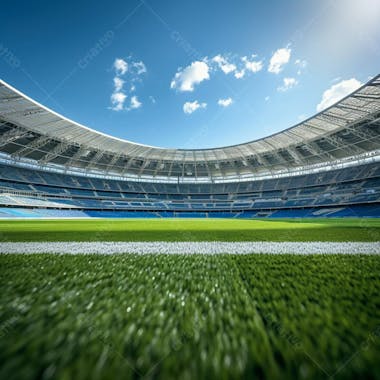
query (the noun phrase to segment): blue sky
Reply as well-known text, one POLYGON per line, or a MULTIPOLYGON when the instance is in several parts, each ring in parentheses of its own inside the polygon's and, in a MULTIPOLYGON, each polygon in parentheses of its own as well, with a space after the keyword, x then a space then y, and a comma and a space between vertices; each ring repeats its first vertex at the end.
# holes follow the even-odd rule
POLYGON ((203 148, 236 144, 266 136, 291 126, 311 115, 379 73, 380 51, 380 4, 379 0, 251 1, 245 0, 171 1, 149 0, 107 1, 28 1, 6 0, 2 2, 0 17, 0 77, 29 96, 67 117, 99 131, 140 143, 164 147, 203 148))

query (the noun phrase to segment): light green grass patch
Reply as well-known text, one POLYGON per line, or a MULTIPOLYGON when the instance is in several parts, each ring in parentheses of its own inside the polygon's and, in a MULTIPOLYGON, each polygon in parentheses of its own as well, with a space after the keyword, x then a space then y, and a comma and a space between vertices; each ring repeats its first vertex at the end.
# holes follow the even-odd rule
POLYGON ((280 219, 269 220, 245 219, 94 219, 82 220, 0 220, 0 236, 3 241, 216 241, 357 241, 380 241, 380 220, 376 219, 280 219))

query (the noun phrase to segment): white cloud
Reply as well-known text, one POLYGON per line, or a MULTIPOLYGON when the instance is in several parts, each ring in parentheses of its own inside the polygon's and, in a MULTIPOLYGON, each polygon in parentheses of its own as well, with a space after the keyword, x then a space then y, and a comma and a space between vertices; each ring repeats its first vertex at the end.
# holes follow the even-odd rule
MULTIPOLYGON (((264 66, 263 60, 253 59, 258 56, 254 54, 247 56, 242 56, 227 54, 218 54, 211 58, 205 57, 197 61, 193 62, 188 66, 183 69, 179 68, 171 82, 170 87, 183 92, 186 91, 193 91, 196 84, 208 79, 217 72, 221 71, 225 74, 232 74, 236 79, 240 79, 251 73, 256 73, 262 70, 264 66)), ((285 50, 291 50, 286 48, 285 50)))
POLYGON ((142 105, 142 103, 138 100, 137 96, 132 96, 130 104, 130 108, 132 109, 136 109, 141 107, 142 105))
POLYGON ((289 62, 291 54, 291 49, 287 47, 285 48, 281 48, 275 51, 270 60, 270 61, 268 69, 269 72, 277 74, 282 71, 284 65, 289 62))
POLYGON ((223 99, 219 99, 218 101, 218 105, 223 106, 221 107, 226 107, 230 106, 233 102, 232 98, 228 97, 230 98, 223 99))
POLYGON ((245 75, 245 70, 243 69, 239 71, 234 72, 236 73, 234 74, 235 78, 240 79, 244 77, 245 75))
POLYGON ((207 103, 199 103, 197 100, 193 102, 188 102, 184 103, 183 108, 184 113, 189 114, 190 114, 197 110, 203 108, 204 110, 207 106, 207 103))
POLYGON ((296 59, 294 63, 296 63, 294 64, 298 67, 297 74, 297 75, 301 75, 302 71, 307 67, 307 62, 306 60, 296 59))
POLYGON ((170 87, 173 89, 177 89, 180 91, 194 91, 194 85, 201 83, 201 82, 210 78, 209 73, 209 66, 205 62, 199 61, 195 61, 181 71, 178 71, 172 81, 170 87))
POLYGON ((304 67, 305 69, 307 65, 307 61, 306 60, 296 59, 295 61, 295 65, 303 69, 304 67))
POLYGON ((140 75, 147 72, 147 70, 145 64, 141 61, 137 61, 139 62, 133 62, 132 65, 136 70, 137 75, 140 75))
POLYGON ((278 91, 284 92, 292 88, 298 84, 298 81, 294 78, 289 77, 285 77, 283 80, 283 85, 277 88, 278 91))
MULTIPOLYGON (((263 62, 261 61, 251 61, 245 56, 241 58, 245 65, 245 68, 249 71, 253 72, 254 73, 259 72, 263 67, 263 62)), ((256 55, 252 55, 252 58, 256 57, 254 56, 256 55)))
POLYGON ((270 97, 268 96, 266 96, 264 100, 266 101, 266 102, 270 100, 270 97))
POLYGON ((114 67, 116 71, 117 75, 123 75, 127 72, 128 68, 128 63, 124 60, 120 58, 116 58, 114 62, 114 67))
POLYGON ((113 82, 114 80, 114 92, 120 92, 118 91, 122 90, 124 84, 124 80, 122 80, 122 79, 118 77, 114 77, 113 82))
POLYGON ((333 85, 328 89, 324 91, 321 101, 317 106, 317 111, 319 112, 327 108, 335 103, 352 92, 359 88, 363 84, 355 78, 352 78, 348 80, 343 80, 333 85))
POLYGON ((120 92, 114 92, 111 96, 111 101, 112 105, 111 109, 115 111, 119 111, 123 109, 124 103, 127 97, 124 93, 120 92))
POLYGON ((237 62, 233 63, 224 56, 219 54, 212 58, 211 62, 216 63, 219 69, 223 71, 226 74, 233 73, 235 78, 240 79, 244 77, 247 72, 251 72, 255 73, 260 71, 263 67, 263 62, 258 60, 252 60, 257 56, 253 53, 249 59, 247 56, 240 57, 237 62))
POLYGON ((222 55, 218 54, 211 60, 216 63, 217 63, 218 67, 226 74, 236 71, 237 68, 235 64, 228 62, 228 60, 224 57, 222 55))
POLYGON ((121 58, 116 58, 113 65, 115 71, 115 75, 113 79, 113 92, 111 96, 111 105, 110 109, 117 111, 123 110, 130 111, 130 110, 140 108, 142 104, 135 95, 130 98, 130 103, 129 107, 125 105, 126 98, 136 91, 136 87, 135 83, 140 83, 141 81, 140 75, 147 72, 145 64, 141 61, 127 61, 121 58), (126 79, 127 79, 130 84, 128 89, 125 88, 126 79))

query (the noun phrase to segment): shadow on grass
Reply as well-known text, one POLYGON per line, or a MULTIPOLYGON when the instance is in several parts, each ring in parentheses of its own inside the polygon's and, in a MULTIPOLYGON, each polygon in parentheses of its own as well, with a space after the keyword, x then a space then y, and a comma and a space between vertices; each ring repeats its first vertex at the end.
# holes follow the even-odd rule
POLYGON ((228 229, 206 230, 200 230, 184 229, 179 231, 169 230, 135 230, 131 229, 125 230, 108 230, 100 231, 96 229, 89 229, 78 231, 73 230, 55 231, 7 231, 2 232, 2 242, 33 241, 338 241, 380 241, 380 228, 374 227, 363 227, 347 226, 343 227, 330 225, 312 228, 243 229, 232 230, 228 229))

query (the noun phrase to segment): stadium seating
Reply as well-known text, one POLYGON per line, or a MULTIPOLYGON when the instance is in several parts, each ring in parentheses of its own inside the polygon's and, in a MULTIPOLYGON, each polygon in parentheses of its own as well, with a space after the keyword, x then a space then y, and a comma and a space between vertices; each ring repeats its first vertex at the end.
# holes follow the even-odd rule
POLYGON ((199 218, 260 218, 264 217, 277 218, 311 218, 332 217, 336 218, 347 217, 379 217, 380 213, 380 205, 354 205, 354 206, 335 208, 311 208, 289 209, 277 210, 270 212, 253 211, 233 212, 186 212, 164 211, 159 212, 141 211, 133 211, 77 210, 49 209, 37 208, 39 209, 22 208, 0 207, 0 218, 81 218, 91 217, 98 218, 163 218, 172 217, 199 218))
POLYGON ((160 183, 138 182, 86 177, 36 170, 18 166, 0 165, 0 205, 4 218, 6 206, 13 210, 17 207, 31 210, 31 214, 49 216, 55 214, 69 215, 73 210, 73 216, 124 217, 161 217, 172 216, 193 217, 296 217, 306 216, 310 217, 353 216, 353 205, 358 215, 379 216, 380 190, 380 171, 377 163, 364 165, 318 173, 264 180, 228 183, 196 183, 160 183))

